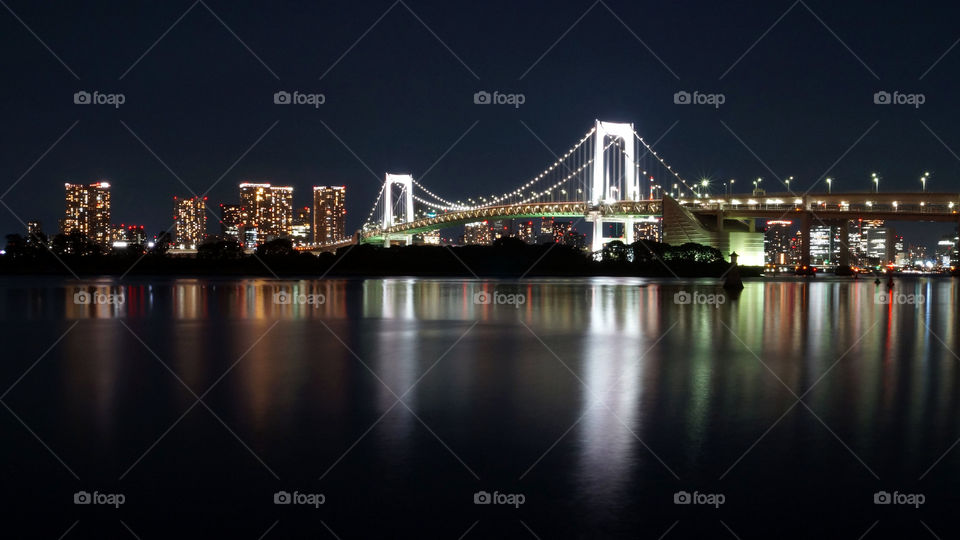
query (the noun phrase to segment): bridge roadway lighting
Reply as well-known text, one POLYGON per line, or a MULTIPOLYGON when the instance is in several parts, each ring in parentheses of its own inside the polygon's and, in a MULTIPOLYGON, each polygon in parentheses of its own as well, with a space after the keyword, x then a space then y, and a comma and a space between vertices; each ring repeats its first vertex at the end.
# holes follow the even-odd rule
POLYGON ((828 177, 827 179, 826 177, 826 181, 828 188, 828 194, 832 192, 831 190, 832 186, 832 179, 828 177))

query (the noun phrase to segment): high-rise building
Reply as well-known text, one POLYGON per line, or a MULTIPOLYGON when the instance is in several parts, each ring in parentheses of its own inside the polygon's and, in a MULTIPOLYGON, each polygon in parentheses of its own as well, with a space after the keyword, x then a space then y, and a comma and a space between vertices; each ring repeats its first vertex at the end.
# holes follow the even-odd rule
POLYGON ((60 230, 62 234, 83 233, 89 240, 108 248, 111 242, 110 217, 110 185, 106 180, 88 185, 65 183, 65 214, 60 223, 60 230))
POLYGON ((574 228, 572 223, 568 222, 556 222, 553 227, 554 235, 554 241, 557 243, 570 246, 582 250, 586 248, 586 235, 580 233, 574 228))
POLYGON ((949 267, 954 265, 956 261, 957 245, 957 236, 954 234, 946 234, 941 237, 937 244, 935 252, 935 264, 940 267, 949 267))
MULTIPOLYGON (((844 221, 837 224, 822 224, 810 227, 809 250, 811 264, 829 266, 838 265, 843 258, 841 253, 844 249, 848 250, 846 264, 867 264, 866 244, 861 245, 861 239, 866 239, 865 235, 861 234, 859 222, 844 221)), ((769 264, 781 264, 771 259, 777 247, 789 254, 784 260, 795 263, 800 261, 799 251, 804 240, 798 236, 791 236, 789 232, 779 230, 783 223, 790 224, 787 220, 769 221, 765 242, 766 259, 769 264)), ((892 253, 892 245, 888 251, 892 253)))
POLYGON ((267 183, 245 183, 239 184, 240 196, 241 217, 242 227, 257 227, 260 221, 264 218, 271 194, 269 189, 271 185, 267 183))
POLYGON ((243 210, 240 205, 224 204, 220 204, 221 212, 220 217, 221 235, 226 239, 231 239, 240 243, 242 237, 243 219, 243 210))
POLYGON ((892 229, 884 226, 884 220, 864 220, 860 222, 860 248, 867 264, 876 265, 882 265, 891 262, 895 259, 894 246, 895 235, 892 229))
POLYGON ((345 202, 345 186, 313 186, 313 196, 314 214, 313 218, 314 244, 327 244, 339 241, 346 237, 345 228, 345 217, 346 213, 345 202))
POLYGON ((291 235, 293 222, 293 186, 273 186, 268 183, 245 183, 240 184, 241 217, 245 235, 248 239, 252 236, 258 241, 267 241, 277 238, 287 237, 291 235), (249 234, 251 229, 255 231, 253 235, 249 234))
POLYGON ((662 218, 655 218, 651 221, 642 221, 634 223, 634 236, 635 240, 648 240, 660 242, 662 238, 662 218))
POLYGON ((27 233, 26 244, 43 243, 45 237, 42 228, 41 222, 37 220, 27 221, 27 233))
POLYGON ((545 217, 541 219, 541 227, 540 234, 550 236, 552 237, 553 231, 553 227, 555 222, 555 218, 551 217, 545 217))
POLYGON ((835 237, 833 227, 824 225, 812 226, 809 234, 810 240, 809 251, 811 263, 815 265, 827 265, 831 264, 834 248, 833 243, 835 237))
POLYGON ((918 266, 922 266, 927 260, 927 246, 910 244, 908 252, 908 259, 911 264, 918 266))
POLYGON ((427 231, 422 234, 422 241, 424 245, 440 245, 441 241, 440 230, 435 230, 433 231, 427 231))
POLYGON ((293 186, 271 186, 272 198, 267 223, 262 229, 268 240, 291 236, 293 223, 293 186))
POLYGON ((146 241, 145 225, 130 225, 126 226, 125 239, 129 244, 144 245, 146 241))
POLYGON ((516 220, 516 228, 515 237, 526 243, 535 243, 537 239, 537 235, 532 220, 516 220))
POLYGON ((125 248, 132 245, 142 245, 146 242, 145 225, 139 225, 113 224, 111 227, 111 245, 115 248, 125 248))
POLYGON ((202 243, 206 236, 206 197, 193 196, 195 197, 181 199, 174 196, 175 216, 175 244, 182 249, 194 249, 202 243))
POLYGON ((490 238, 491 243, 501 238, 506 238, 511 236, 513 220, 509 219, 492 220, 489 224, 490 238))
POLYGON ((794 262, 791 257, 791 244, 792 230, 791 232, 792 221, 788 220, 769 220, 767 224, 765 235, 765 246, 766 264, 781 266, 789 266, 794 262))
POLYGON ((553 241, 556 243, 564 243, 564 239, 568 232, 572 231, 572 225, 568 222, 555 222, 553 225, 553 241))
POLYGON ((291 236, 295 244, 301 246, 309 244, 312 238, 311 233, 312 226, 311 223, 311 210, 309 206, 301 207, 296 210, 291 228, 291 236))
POLYGON ((126 234, 126 227, 122 224, 111 224, 111 245, 115 247, 124 247, 126 246, 117 246, 116 244, 125 242, 126 234))
POLYGON ((483 221, 481 222, 469 223, 464 226, 464 245, 489 245, 491 242, 490 229, 487 221, 483 221))

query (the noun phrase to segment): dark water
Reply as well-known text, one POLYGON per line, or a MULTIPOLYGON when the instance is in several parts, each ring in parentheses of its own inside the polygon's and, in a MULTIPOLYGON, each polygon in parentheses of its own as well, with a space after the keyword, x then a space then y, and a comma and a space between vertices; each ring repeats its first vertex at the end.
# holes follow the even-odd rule
POLYGON ((718 306, 674 303, 679 291, 708 295, 722 292, 709 282, 649 283, 623 279, 537 280, 518 282, 402 279, 356 281, 180 280, 71 281, 6 278, 0 282, 2 340, 0 434, 3 444, 4 537, 21 538, 323 538, 957 538, 960 469, 960 373, 957 280, 899 280, 895 289, 908 304, 877 304, 873 282, 777 281, 748 283, 741 295, 718 306), (78 491, 123 495, 123 505, 73 504, 78 491), (123 295, 122 304, 75 304, 78 287, 92 292, 123 295), (524 299, 522 304, 475 304, 477 292, 497 293, 499 301, 524 299), (318 304, 277 305, 275 293, 285 291, 318 304), (298 497, 322 505, 274 504, 278 490, 298 497), (717 505, 674 504, 680 490, 717 505), (516 504, 473 504, 479 490, 516 504), (923 504, 874 504, 879 490, 907 501, 923 504))

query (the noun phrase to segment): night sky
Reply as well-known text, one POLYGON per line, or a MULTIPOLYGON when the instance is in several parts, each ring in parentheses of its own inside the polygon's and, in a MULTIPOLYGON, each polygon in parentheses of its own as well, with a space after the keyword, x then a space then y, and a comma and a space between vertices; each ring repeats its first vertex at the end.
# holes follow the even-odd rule
MULTIPOLYGON (((745 189, 757 175, 771 191, 778 177, 795 176, 794 189, 805 190, 825 175, 835 178, 834 191, 868 190, 870 171, 881 173, 881 191, 919 190, 922 171, 931 171, 930 191, 960 190, 960 124, 957 112, 960 52, 956 13, 917 2, 645 2, 606 0, 602 2, 307 2, 171 1, 99 3, 5 0, 0 12, 0 62, 4 83, 0 89, 0 191, 24 176, 1 200, 23 220, 40 219, 51 233, 63 211, 63 183, 108 179, 113 184, 113 222, 145 224, 152 234, 171 225, 173 196, 206 191, 212 184, 209 203, 238 202, 237 184, 245 179, 294 185, 296 205, 308 205, 311 185, 347 185, 348 229, 358 228, 370 209, 386 171, 409 172, 437 193, 453 198, 504 191, 534 176, 587 132, 594 119, 631 122, 649 142, 662 138, 656 149, 686 178, 736 179, 745 189), (277 90, 325 94, 326 102, 318 107, 274 105, 277 90), (79 90, 124 94, 123 106, 75 105, 72 96, 79 90), (477 90, 525 94, 521 107, 473 104, 477 90), (724 94, 723 106, 673 104, 678 90, 724 94), (923 94, 922 106, 874 104, 875 91, 923 94), (31 170, 32 166, 75 121, 76 125, 31 170)), ((22 224, 5 208, 0 208, 0 232, 22 232, 22 224)), ((949 225, 897 227, 907 232, 946 230, 949 225)))

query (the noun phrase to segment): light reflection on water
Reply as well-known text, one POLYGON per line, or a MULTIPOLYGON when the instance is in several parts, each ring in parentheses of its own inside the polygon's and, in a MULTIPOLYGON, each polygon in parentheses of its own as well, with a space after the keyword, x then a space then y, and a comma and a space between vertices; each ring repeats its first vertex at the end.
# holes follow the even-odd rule
MULTIPOLYGON (((723 291, 710 281, 663 282, 634 279, 538 279, 519 282, 400 278, 365 280, 183 280, 119 283, 108 280, 2 282, 0 292, 7 329, 79 323, 40 367, 54 372, 62 396, 50 401, 51 418, 80 426, 96 430, 89 455, 113 455, 126 467, 168 424, 153 426, 133 443, 124 443, 126 409, 151 408, 172 421, 196 400, 160 363, 166 363, 197 395, 218 384, 213 407, 271 465, 298 461, 274 446, 296 447, 298 441, 314 450, 306 465, 317 477, 383 414, 368 440, 375 458, 398 470, 452 461, 451 454, 428 433, 425 453, 423 422, 482 476, 501 471, 529 491, 574 492, 585 520, 600 519, 640 496, 635 491, 693 478, 719 478, 808 388, 817 385, 803 400, 832 428, 830 432, 799 405, 793 414, 807 423, 787 420, 755 449, 757 459, 816 462, 808 448, 824 453, 870 480, 836 437, 885 478, 894 473, 917 477, 956 439, 958 344, 956 308, 960 293, 956 280, 898 280, 896 291, 926 297, 917 305, 878 304, 873 282, 827 281, 756 281, 718 306, 674 304, 679 291, 719 294, 723 291), (77 291, 124 299, 117 304, 75 304, 77 291), (481 295, 519 298, 514 304, 477 303, 481 295), (323 301, 277 303, 278 293, 323 301)), ((730 476, 758 483, 778 469, 759 469, 752 454, 730 476)), ((41 378, 23 384, 50 394, 41 378)), ((36 356, 37 350, 23 346, 19 354, 36 356)))

